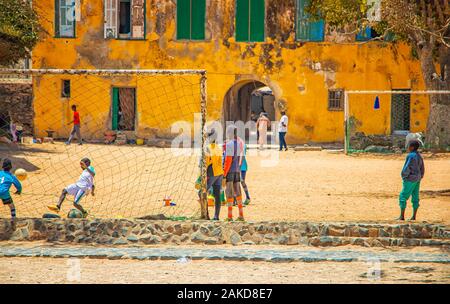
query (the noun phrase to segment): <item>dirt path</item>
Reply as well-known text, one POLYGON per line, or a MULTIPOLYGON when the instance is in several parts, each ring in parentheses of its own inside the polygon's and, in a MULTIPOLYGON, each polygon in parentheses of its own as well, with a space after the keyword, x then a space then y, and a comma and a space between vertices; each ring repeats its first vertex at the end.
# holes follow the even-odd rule
POLYGON ((289 263, 214 261, 192 261, 186 264, 181 264, 174 261, 144 261, 122 260, 84 259, 79 260, 43 258, 0 258, 0 284, 11 283, 164 283, 175 284, 198 283, 236 283, 374 283, 450 283, 450 265, 423 263, 418 264, 398 263, 382 263, 379 271, 372 272, 374 265, 362 262, 329 262, 307 263, 297 262, 289 263), (380 273, 379 278, 375 273, 380 273))

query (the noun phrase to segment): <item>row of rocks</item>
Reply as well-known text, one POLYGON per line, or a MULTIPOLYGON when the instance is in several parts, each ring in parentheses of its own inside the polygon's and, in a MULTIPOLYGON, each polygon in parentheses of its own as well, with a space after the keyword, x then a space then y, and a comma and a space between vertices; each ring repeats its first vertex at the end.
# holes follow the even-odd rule
POLYGON ((446 226, 421 223, 398 224, 337 223, 285 222, 233 223, 202 221, 185 221, 181 222, 164 220, 154 220, 96 219, 92 220, 78 219, 20 219, 13 228, 8 220, 3 218, 0 222, 0 240, 26 241, 43 240, 54 242, 90 243, 120 245, 133 244, 202 244, 213 245, 224 244, 241 245, 265 244, 288 245, 335 246, 352 244, 366 246, 418 246, 422 245, 435 246, 450 245, 450 232, 446 226))
POLYGON ((350 138, 350 145, 352 149, 359 150, 367 152, 382 153, 393 152, 400 152, 404 149, 405 141, 405 136, 401 135, 367 135, 363 132, 355 132, 350 138))

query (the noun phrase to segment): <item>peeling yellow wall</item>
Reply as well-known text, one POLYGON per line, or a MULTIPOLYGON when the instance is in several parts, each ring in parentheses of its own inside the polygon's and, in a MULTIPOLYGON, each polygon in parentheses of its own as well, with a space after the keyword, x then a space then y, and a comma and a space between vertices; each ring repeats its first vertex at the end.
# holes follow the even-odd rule
MULTIPOLYGON (((285 103, 290 120, 288 142, 293 143, 343 141, 343 111, 328 111, 328 89, 362 90, 423 89, 423 82, 418 61, 412 58, 410 48, 404 44, 379 42, 336 44, 332 42, 316 43, 302 43, 294 41, 294 0, 266 0, 266 38, 265 43, 236 43, 233 38, 234 28, 234 0, 209 0, 207 7, 206 41, 197 42, 175 41, 175 23, 176 1, 164 0, 146 0, 146 40, 107 40, 103 38, 103 5, 101 0, 81 0, 81 20, 76 23, 76 38, 53 38, 54 0, 42 0, 34 4, 48 33, 33 51, 33 68, 103 69, 109 68, 120 69, 129 68, 152 69, 206 69, 208 73, 208 119, 221 119, 224 95, 236 83, 244 79, 258 80, 272 87, 277 102, 285 103)), ((110 127, 111 86, 132 86, 136 79, 132 78, 127 80, 93 77, 78 78, 72 81, 73 92, 81 92, 72 100, 64 100, 59 97, 61 88, 60 78, 53 76, 35 82, 35 123, 37 132, 41 135, 44 129, 55 129, 60 136, 66 136, 70 129, 66 124, 70 119, 70 103, 79 104, 84 129, 93 137, 100 137, 106 129, 110 127), (81 94, 87 87, 89 93, 81 94)), ((189 111, 197 111, 196 106, 199 102, 199 91, 194 80, 180 92, 180 87, 171 82, 157 81, 137 89, 138 117, 138 131, 143 133, 146 128, 164 128, 156 115, 176 111, 184 102, 190 105, 189 111), (161 82, 160 90, 154 87, 156 82, 161 82)), ((380 95, 381 110, 373 110, 374 96, 358 96, 350 97, 351 112, 361 124, 360 130, 368 134, 390 134, 390 95, 380 95)), ((411 131, 425 131, 429 108, 427 98, 411 96, 411 131)), ((172 120, 181 117, 193 121, 187 110, 173 115, 172 120)))

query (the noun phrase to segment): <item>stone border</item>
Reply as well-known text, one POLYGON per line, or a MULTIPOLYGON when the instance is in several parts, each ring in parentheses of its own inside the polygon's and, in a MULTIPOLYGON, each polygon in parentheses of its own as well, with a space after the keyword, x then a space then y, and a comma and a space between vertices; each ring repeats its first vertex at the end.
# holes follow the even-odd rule
POLYGON ((0 219, 0 240, 23 241, 30 241, 43 240, 51 242, 61 242, 121 245, 134 244, 195 244, 218 245, 224 244, 243 245, 294 245, 327 246, 355 245, 368 246, 450 246, 450 231, 448 226, 423 223, 385 224, 376 223, 294 222, 238 222, 186 221, 150 220, 105 219, 19 219, 14 228, 8 219, 0 219))
POLYGON ((156 260, 177 260, 181 263, 188 263, 192 260, 213 260, 236 261, 294 262, 319 262, 328 261, 337 262, 372 261, 402 263, 437 263, 450 264, 450 258, 449 254, 439 254, 408 252, 390 252, 347 250, 325 250, 273 249, 238 249, 214 247, 205 247, 213 249, 178 247, 159 248, 151 247, 99 247, 77 246, 55 247, 44 246, 38 247, 0 246, 0 257, 35 257, 68 258, 119 259, 156 260))

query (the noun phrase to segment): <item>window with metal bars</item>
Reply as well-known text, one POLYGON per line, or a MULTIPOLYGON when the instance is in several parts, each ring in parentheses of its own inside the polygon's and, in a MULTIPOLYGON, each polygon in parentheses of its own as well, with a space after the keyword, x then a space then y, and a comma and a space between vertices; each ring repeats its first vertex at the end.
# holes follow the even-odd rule
MULTIPOLYGON (((391 94, 391 130, 393 134, 400 131, 410 131, 410 119, 411 99, 410 94, 391 94)), ((400 91, 398 88, 396 91, 400 91)))
POLYGON ((342 111, 344 108, 344 90, 342 89, 332 89, 328 91, 328 110, 331 111, 342 111))

